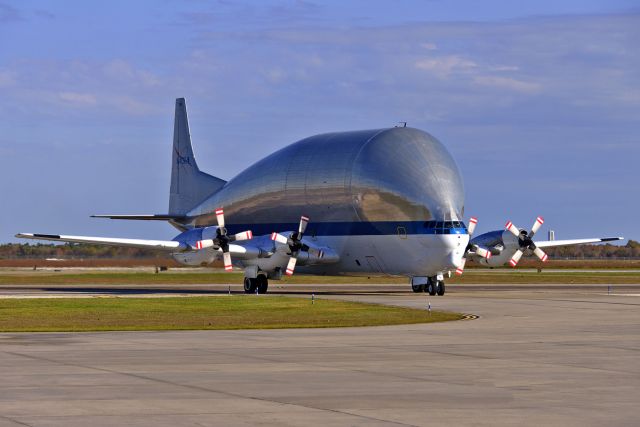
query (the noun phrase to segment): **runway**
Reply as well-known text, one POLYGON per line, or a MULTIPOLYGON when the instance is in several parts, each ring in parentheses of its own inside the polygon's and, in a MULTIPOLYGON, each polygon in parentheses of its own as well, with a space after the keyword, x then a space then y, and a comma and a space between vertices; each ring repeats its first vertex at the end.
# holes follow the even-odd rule
MULTIPOLYGON (((411 306, 425 309, 429 301, 433 308, 476 314, 480 319, 436 324, 363 328, 287 330, 0 334, 0 426, 77 426, 130 425, 134 426, 347 425, 497 425, 628 426, 640 424, 640 298, 639 285, 617 285, 612 291, 602 286, 556 286, 462 285, 450 288, 444 298, 411 293, 394 284, 375 287, 351 286, 323 287, 317 296, 411 306)), ((309 285, 272 290, 301 296, 318 289, 309 285)), ((197 287, 189 288, 210 295, 222 295, 227 287, 197 287)), ((32 288, 19 290, 36 295, 44 291, 32 288)), ((65 295, 73 293, 63 287, 54 290, 65 295)), ((146 287, 132 285, 139 296, 146 287)), ((162 294, 154 287, 144 295, 162 294)), ((185 290, 173 287, 170 296, 185 290)), ((99 285, 91 291, 100 296, 99 285)))

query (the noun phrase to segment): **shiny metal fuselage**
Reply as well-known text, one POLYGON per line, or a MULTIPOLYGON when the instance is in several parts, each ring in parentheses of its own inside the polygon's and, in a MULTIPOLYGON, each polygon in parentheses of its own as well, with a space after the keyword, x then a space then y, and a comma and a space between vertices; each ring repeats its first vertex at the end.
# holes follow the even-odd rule
MULTIPOLYGON (((464 224, 438 231, 425 225, 425 221, 460 221, 464 212, 464 192, 462 179, 454 160, 443 145, 428 133, 412 128, 392 128, 386 129, 323 134, 310 137, 292 144, 259 161, 242 172, 187 214, 194 219, 190 225, 194 227, 216 226, 215 209, 224 206, 229 232, 251 229, 255 236, 295 230, 301 214, 311 218, 306 235, 314 244, 330 247, 339 254, 340 262, 332 264, 303 267, 296 271, 326 274, 365 273, 380 272, 413 276, 429 276, 455 268, 469 240, 464 224)), ((280 261, 276 258, 251 261, 266 270, 280 261)))

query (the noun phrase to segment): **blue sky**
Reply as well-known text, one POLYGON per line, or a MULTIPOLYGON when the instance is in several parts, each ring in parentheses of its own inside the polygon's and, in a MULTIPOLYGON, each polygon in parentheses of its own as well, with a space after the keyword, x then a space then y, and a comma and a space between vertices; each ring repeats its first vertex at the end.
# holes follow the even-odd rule
POLYGON ((0 242, 13 241, 15 232, 44 232, 168 239, 177 233, 165 224, 89 219, 91 213, 163 213, 167 210, 174 98, 186 96, 195 151, 201 168, 226 180, 267 154, 301 138, 321 132, 386 127, 402 121, 433 134, 449 148, 463 172, 466 188, 466 213, 480 217, 479 232, 501 228, 508 218, 524 228, 541 214, 559 238, 619 235, 639 240, 640 119, 640 4, 636 1, 423 1, 134 1, 0 1, 0 127, 0 195, 0 242))

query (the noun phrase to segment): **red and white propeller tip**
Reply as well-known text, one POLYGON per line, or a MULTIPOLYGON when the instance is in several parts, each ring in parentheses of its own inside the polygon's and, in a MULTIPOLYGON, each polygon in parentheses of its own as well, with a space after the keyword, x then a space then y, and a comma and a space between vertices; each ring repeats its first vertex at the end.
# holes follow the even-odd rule
POLYGON ((542 225, 544 223, 544 219, 542 217, 538 216, 532 227, 529 237, 533 237, 533 236, 538 230, 542 225))
POLYGON ((535 251, 534 249, 534 253, 542 262, 546 262, 548 259, 548 255, 543 251, 540 248, 536 247, 535 251))
POLYGON ((472 217, 469 219, 468 234, 471 235, 472 235, 475 229, 478 222, 478 220, 476 217, 472 217))
POLYGON ((476 246, 475 249, 475 253, 479 256, 483 258, 487 259, 491 258, 492 254, 489 250, 483 248, 478 246, 476 246))
POLYGON ((276 232, 273 232, 271 235, 271 240, 276 241, 283 244, 287 244, 289 240, 288 238, 276 232))
POLYGON ((309 218, 305 216, 301 216, 301 219, 299 224, 299 228, 298 230, 300 234, 303 234, 305 231, 309 221, 309 218))
POLYGON ((505 225, 505 229, 509 231, 515 235, 517 238, 520 234, 520 230, 510 221, 508 221, 505 225))
POLYGON ((286 275, 290 276, 293 275, 297 260, 297 258, 293 256, 289 259, 286 269, 286 275))
POLYGON ((228 252, 223 252, 223 257, 225 269, 227 271, 232 271, 233 269, 233 267, 231 259, 231 254, 228 252))
POLYGON ((217 221, 219 227, 224 227, 225 225, 224 212, 222 208, 220 208, 215 210, 215 213, 217 221))
POLYGON ((516 266, 518 263, 523 254, 523 251, 520 249, 518 249, 514 254, 510 260, 509 263, 512 267, 516 267, 516 266))
POLYGON ((464 271, 464 268, 466 263, 466 259, 467 258, 463 257, 455 272, 456 275, 462 275, 464 271))
POLYGON ((251 240, 253 237, 251 229, 243 232, 235 234, 234 236, 234 240, 236 241, 251 240))

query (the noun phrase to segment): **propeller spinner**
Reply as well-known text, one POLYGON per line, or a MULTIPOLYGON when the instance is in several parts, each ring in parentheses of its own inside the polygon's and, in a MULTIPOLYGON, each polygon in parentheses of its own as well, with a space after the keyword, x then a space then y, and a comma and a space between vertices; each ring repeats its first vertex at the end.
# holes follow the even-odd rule
POLYGON ((508 263, 513 267, 516 266, 526 249, 532 250, 535 255, 543 262, 547 261, 548 257, 546 253, 536 246, 532 239, 535 234, 545 221, 542 217, 538 216, 532 227, 530 233, 523 229, 519 230, 511 221, 506 222, 505 229, 508 230, 518 238, 519 249, 514 254, 508 263))
POLYGON ((309 218, 305 216, 301 216, 298 231, 292 233, 289 238, 274 231, 271 236, 271 240, 288 245, 290 250, 291 256, 288 262, 285 272, 289 276, 293 274, 297 262, 297 258, 302 250, 321 258, 324 256, 324 252, 308 246, 301 242, 309 220, 309 218))
POLYGON ((196 242, 195 247, 198 250, 210 247, 216 247, 221 249, 223 253, 223 258, 226 271, 231 271, 233 268, 230 251, 229 250, 229 243, 237 241, 249 240, 253 238, 252 231, 248 230, 243 232, 231 235, 228 235, 225 223, 224 212, 222 208, 220 208, 215 211, 218 227, 216 230, 216 237, 213 239, 201 240, 196 242))

